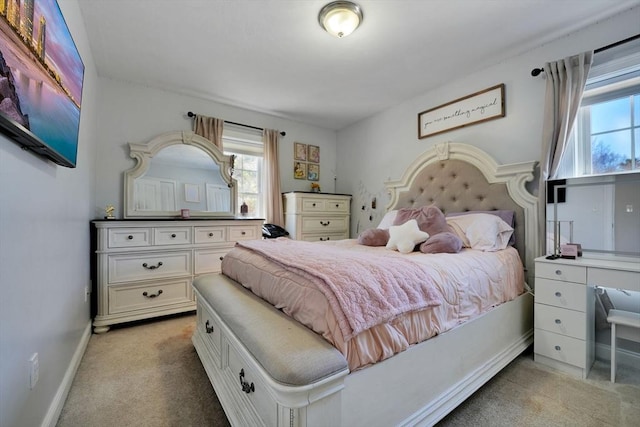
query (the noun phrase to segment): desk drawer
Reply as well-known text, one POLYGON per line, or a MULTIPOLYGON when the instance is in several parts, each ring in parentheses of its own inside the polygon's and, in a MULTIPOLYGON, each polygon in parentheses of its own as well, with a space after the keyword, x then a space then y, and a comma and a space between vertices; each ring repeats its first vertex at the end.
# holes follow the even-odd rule
POLYGON ((587 364, 586 359, 587 350, 585 341, 559 334, 538 329, 535 329, 534 348, 534 352, 559 361, 585 369, 587 364))
POLYGON ((620 288, 633 291, 640 291, 640 272, 624 271, 619 270, 595 268, 589 267, 587 281, 591 285, 597 285, 605 287, 620 288))
POLYGON ((162 307, 178 304, 192 302, 190 291, 191 279, 176 279, 178 280, 167 281, 151 284, 125 285, 109 286, 109 314, 125 313, 138 310, 162 307))
POLYGON ((180 251, 178 252, 166 252, 143 254, 119 255, 108 255, 108 283, 119 283, 139 280, 160 279, 172 277, 187 276, 191 275, 191 251, 180 251))
POLYGON ((587 323, 586 318, 586 313, 542 304, 535 303, 535 307, 534 324, 536 329, 541 329, 559 334, 577 338, 582 340, 586 340, 586 327, 587 323))
POLYGON ((545 279, 537 277, 535 280, 535 302, 573 310, 584 312, 587 306, 587 286, 583 284, 571 283, 545 279))
POLYGON ((540 277, 554 280, 574 282, 577 283, 586 283, 586 267, 580 266, 574 266, 537 262, 535 268, 536 277, 540 277))

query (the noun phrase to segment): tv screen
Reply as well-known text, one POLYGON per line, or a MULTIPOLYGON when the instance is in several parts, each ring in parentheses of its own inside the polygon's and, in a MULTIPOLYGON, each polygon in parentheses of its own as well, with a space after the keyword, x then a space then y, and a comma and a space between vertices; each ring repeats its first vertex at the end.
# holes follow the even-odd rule
POLYGON ((24 148, 31 150, 63 166, 75 168, 76 162, 84 70, 84 66, 56 0, 0 0, 0 130, 24 148))

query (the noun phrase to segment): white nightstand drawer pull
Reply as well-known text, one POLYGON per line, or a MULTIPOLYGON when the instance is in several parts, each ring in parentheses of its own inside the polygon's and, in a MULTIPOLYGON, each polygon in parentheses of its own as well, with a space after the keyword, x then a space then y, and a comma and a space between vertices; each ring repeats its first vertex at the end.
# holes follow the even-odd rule
POLYGON ((557 345, 553 348, 555 348, 555 350, 560 351, 561 349, 561 347, 557 345))
POLYGON ((562 323, 560 319, 555 319, 555 323, 557 324, 561 324, 562 323))
POLYGON ((561 292, 557 291, 554 295, 557 297, 561 297, 562 296, 561 292))
POLYGON ((555 274, 557 275, 561 275, 562 273, 562 271, 560 270, 555 270, 555 274))

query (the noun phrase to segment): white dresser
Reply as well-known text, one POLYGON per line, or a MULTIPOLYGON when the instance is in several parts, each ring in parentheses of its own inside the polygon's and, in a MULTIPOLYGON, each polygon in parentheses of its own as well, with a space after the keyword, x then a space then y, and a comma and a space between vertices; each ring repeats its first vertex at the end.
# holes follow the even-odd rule
POLYGON ((307 192, 290 192, 283 194, 285 221, 285 227, 293 239, 299 240, 312 241, 343 240, 350 237, 350 205, 351 195, 307 192))
POLYGON ((238 240, 260 239, 263 219, 208 220, 100 220, 92 222, 92 247, 95 251, 92 268, 93 291, 92 296, 92 309, 94 333, 108 332, 110 325, 164 315, 195 310, 196 305, 191 285, 193 278, 202 274, 219 272, 222 259, 238 240))
POLYGON ((535 361, 575 375, 582 378, 586 378, 595 359, 595 329, 594 320, 595 286, 618 288, 636 291, 640 291, 640 265, 635 262, 606 259, 585 258, 548 260, 542 257, 535 260, 535 300, 534 323, 535 328, 534 355, 535 361))

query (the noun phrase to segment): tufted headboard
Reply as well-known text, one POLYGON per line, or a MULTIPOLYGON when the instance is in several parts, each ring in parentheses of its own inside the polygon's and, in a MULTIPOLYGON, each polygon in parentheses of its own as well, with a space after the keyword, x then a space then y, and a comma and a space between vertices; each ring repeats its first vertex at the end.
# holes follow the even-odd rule
POLYGON ((499 165, 485 152, 473 146, 465 144, 445 142, 437 145, 423 154, 408 167, 402 179, 385 183, 390 195, 388 210, 406 207, 418 207, 434 204, 445 213, 461 212, 477 210, 511 210, 515 212, 515 245, 527 270, 527 281, 532 284, 533 260, 537 253, 537 198, 526 190, 525 183, 532 180, 536 161, 507 165, 499 165))

